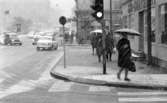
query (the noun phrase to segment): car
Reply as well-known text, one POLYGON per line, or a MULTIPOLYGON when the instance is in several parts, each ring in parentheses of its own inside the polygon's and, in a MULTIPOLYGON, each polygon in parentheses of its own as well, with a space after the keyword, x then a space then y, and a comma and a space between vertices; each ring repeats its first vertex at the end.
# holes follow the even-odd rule
POLYGON ((34 31, 32 31, 28 33, 27 36, 28 38, 33 39, 36 32, 34 31))
POLYGON ((11 39, 10 45, 22 45, 22 43, 18 37, 16 36, 10 36, 10 41, 11 39))
POLYGON ((3 39, 4 40, 0 40, 3 41, 4 45, 22 45, 22 43, 19 38, 17 34, 18 33, 11 32, 7 32, 6 34, 6 32, 2 34, 3 36, 2 35, 3 39))
POLYGON ((38 40, 43 37, 44 33, 45 32, 38 32, 34 34, 33 39, 32 45, 36 45, 38 40))
POLYGON ((58 43, 54 38, 53 36, 44 36, 38 40, 37 43, 37 48, 36 46, 37 51, 45 49, 48 50, 57 50, 58 48, 58 43))

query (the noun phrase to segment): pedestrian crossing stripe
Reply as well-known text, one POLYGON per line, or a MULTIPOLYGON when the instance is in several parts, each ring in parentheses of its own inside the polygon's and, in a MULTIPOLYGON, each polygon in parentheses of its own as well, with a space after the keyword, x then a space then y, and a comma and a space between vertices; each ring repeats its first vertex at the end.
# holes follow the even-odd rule
POLYGON ((152 97, 145 97, 141 98, 119 98, 118 101, 120 102, 127 103, 125 102, 130 103, 130 102, 133 103, 138 102, 136 103, 140 102, 144 103, 145 102, 150 102, 148 103, 157 102, 155 103, 160 102, 166 102, 167 100, 167 98, 165 97, 154 97, 156 98, 152 97))
POLYGON ((67 82, 61 81, 58 81, 52 85, 52 87, 47 91, 50 92, 66 92, 71 90, 71 86, 73 85, 73 82, 67 82))
POLYGON ((33 85, 29 85, 26 83, 28 82, 23 80, 21 81, 17 84, 10 87, 9 88, 2 91, 0 91, 0 99, 13 94, 21 93, 29 91, 35 88, 34 87, 33 85))
POLYGON ((158 91, 159 92, 118 92, 117 94, 120 96, 144 96, 142 95, 147 96, 160 95, 167 95, 167 92, 163 92, 162 90, 162 92, 158 91))
POLYGON ((100 86, 90 86, 89 89, 90 92, 110 92, 111 90, 111 88, 110 87, 100 86))

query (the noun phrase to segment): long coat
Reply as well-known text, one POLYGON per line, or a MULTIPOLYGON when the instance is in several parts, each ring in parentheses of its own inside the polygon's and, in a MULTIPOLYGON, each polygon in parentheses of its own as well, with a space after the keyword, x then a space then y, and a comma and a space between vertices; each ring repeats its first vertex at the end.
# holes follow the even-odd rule
POLYGON ((103 54, 103 50, 102 37, 98 37, 97 46, 96 51, 98 56, 101 56, 103 54))
POLYGON ((105 40, 106 44, 106 51, 108 52, 112 52, 112 51, 114 47, 114 42, 110 35, 108 34, 106 37, 106 42, 105 40))
POLYGON ((117 46, 116 45, 118 52, 118 66, 122 68, 129 68, 129 66, 131 61, 130 57, 131 59, 131 49, 129 40, 125 38, 121 38, 123 39, 119 40, 117 46))
POLYGON ((97 37, 95 34, 92 34, 91 37, 91 44, 93 48, 96 48, 97 46, 97 40, 98 42, 97 37))

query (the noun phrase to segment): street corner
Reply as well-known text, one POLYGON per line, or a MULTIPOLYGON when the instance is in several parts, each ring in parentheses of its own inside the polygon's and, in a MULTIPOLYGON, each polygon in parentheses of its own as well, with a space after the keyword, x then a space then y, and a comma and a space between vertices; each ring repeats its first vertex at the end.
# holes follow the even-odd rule
POLYGON ((51 70, 52 71, 53 71, 58 67, 56 67, 62 58, 63 57, 63 53, 62 52, 58 52, 60 53, 58 54, 50 65, 51 67, 50 66, 51 70))
POLYGON ((69 66, 66 68, 65 68, 62 66, 57 66, 55 69, 50 72, 51 76, 57 79, 66 80, 74 82, 86 84, 99 85, 105 85, 106 83, 106 81, 101 80, 97 80, 90 78, 88 78, 92 75, 100 75, 100 72, 97 71, 97 68, 94 68, 94 69, 90 67, 74 66, 69 66))

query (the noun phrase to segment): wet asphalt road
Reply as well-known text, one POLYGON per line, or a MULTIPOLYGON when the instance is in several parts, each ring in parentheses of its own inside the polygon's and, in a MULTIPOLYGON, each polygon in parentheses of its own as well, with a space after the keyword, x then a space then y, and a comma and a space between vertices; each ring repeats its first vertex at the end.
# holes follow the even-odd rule
POLYGON ((144 90, 134 89, 118 88, 112 87, 108 87, 91 85, 81 84, 54 79, 50 76, 49 72, 54 63, 56 62, 62 52, 61 48, 55 51, 43 51, 37 52, 35 46, 31 46, 31 40, 24 37, 22 38, 23 46, 1 46, 0 49, 0 87, 0 103, 142 103, 146 102, 155 103, 166 103, 167 92, 161 91, 144 90))

